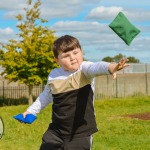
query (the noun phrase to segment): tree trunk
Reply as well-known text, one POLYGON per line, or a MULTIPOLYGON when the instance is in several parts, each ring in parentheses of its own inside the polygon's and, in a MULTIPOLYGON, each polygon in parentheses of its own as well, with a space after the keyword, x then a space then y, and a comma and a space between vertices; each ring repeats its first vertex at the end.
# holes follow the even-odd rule
POLYGON ((33 86, 28 86, 28 88, 29 92, 28 90, 29 95, 28 99, 28 103, 30 106, 33 102, 33 95, 32 97, 33 91, 33 86))

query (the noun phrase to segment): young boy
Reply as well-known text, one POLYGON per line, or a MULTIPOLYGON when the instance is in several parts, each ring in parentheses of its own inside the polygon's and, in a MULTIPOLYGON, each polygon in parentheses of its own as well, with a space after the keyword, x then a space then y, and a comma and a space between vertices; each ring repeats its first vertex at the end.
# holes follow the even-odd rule
POLYGON ((128 60, 123 58, 118 64, 114 63, 100 62, 92 63, 94 62, 83 61, 83 56, 81 47, 79 41, 74 37, 66 35, 59 38, 54 42, 53 47, 53 51, 56 61, 61 67, 52 70, 48 77, 47 85, 46 85, 44 90, 39 96, 33 104, 23 114, 24 118, 28 114, 32 114, 36 115, 45 107, 51 102, 53 101, 52 110, 52 121, 49 125, 47 130, 43 136, 41 145, 40 150, 90 150, 92 143, 92 134, 98 131, 96 124, 93 103, 94 82, 94 77, 99 75, 106 74, 112 74, 114 80, 116 77, 116 72, 121 69, 129 65, 125 64, 128 60))

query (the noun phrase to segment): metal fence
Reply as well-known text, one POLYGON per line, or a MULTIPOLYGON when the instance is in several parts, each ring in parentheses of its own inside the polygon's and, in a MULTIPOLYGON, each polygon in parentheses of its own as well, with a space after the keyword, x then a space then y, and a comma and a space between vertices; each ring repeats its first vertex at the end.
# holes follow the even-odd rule
MULTIPOLYGON (((130 66, 118 72, 117 78, 116 80, 112 80, 112 76, 110 75, 105 75, 99 76, 95 78, 95 99, 103 99, 117 97, 137 96, 141 95, 150 96, 150 64, 130 64, 130 66)), ((9 100, 18 99, 27 99, 28 97, 28 87, 24 85, 18 85, 17 83, 13 84, 8 84, 8 81, 0 79, 0 100, 3 101, 9 99, 9 100)), ((41 86, 34 86, 33 91, 33 97, 35 97, 35 98, 43 91, 44 87, 45 86, 39 85, 41 86)))
MULTIPOLYGON (((4 87, 0 87, 0 97, 4 99, 15 99, 24 98, 28 98, 28 87, 26 86, 14 86, 8 87, 2 86, 4 87)), ((45 86, 40 85, 38 86, 34 86, 33 89, 33 97, 36 97, 43 91, 44 87, 45 86)))
MULTIPOLYGON (((0 88, 0 106, 11 105, 27 104, 28 102, 28 90, 29 90, 27 86, 24 85, 20 86, 3 86, 5 85, 4 83, 2 87, 1 85, 0 88)), ((35 100, 39 94, 43 91, 44 87, 43 85, 38 85, 40 86, 34 86, 33 89, 33 100, 35 100)))

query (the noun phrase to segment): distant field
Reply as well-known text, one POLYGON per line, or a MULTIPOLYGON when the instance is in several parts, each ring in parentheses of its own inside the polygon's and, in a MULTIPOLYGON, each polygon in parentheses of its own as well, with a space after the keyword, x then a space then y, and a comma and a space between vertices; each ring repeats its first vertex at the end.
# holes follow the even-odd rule
MULTIPOLYGON (((124 115, 142 113, 150 112, 150 97, 139 97, 135 98, 118 99, 108 100, 95 100, 95 107, 96 113, 97 123, 99 130, 94 136, 93 146, 92 150, 150 150, 150 120, 144 120, 136 119, 125 117, 123 117, 124 115)), ((12 118, 16 114, 24 112, 28 106, 26 105, 21 105, 17 106, 0 107, 0 115, 3 119, 5 126, 5 133, 0 142, 0 150, 38 150, 41 143, 41 139, 43 134, 47 128, 50 121, 51 111, 51 104, 39 114, 37 119, 32 125, 24 124, 18 122, 12 118)))

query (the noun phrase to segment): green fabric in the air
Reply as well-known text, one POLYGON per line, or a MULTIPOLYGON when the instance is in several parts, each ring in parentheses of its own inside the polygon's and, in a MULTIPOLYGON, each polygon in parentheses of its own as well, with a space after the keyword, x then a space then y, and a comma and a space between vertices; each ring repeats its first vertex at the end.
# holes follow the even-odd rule
POLYGON ((121 12, 119 12, 119 13, 116 17, 109 25, 110 28, 128 45, 130 45, 130 44, 135 37, 140 33, 140 30, 130 23, 130 22, 125 15, 121 12))

